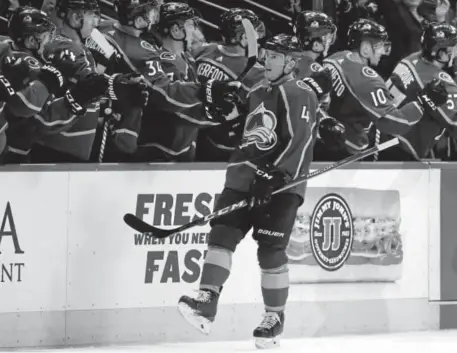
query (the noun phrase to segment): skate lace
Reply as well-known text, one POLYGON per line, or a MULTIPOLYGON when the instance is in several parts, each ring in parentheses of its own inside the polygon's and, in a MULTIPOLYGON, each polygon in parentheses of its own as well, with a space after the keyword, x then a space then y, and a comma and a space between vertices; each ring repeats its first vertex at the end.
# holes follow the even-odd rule
POLYGON ((197 296, 195 300, 204 303, 209 303, 211 299, 211 294, 209 291, 205 291, 201 290, 197 292, 197 296))
POLYGON ((259 326, 263 328, 270 329, 280 321, 278 314, 273 312, 268 312, 264 314, 262 321, 259 326))

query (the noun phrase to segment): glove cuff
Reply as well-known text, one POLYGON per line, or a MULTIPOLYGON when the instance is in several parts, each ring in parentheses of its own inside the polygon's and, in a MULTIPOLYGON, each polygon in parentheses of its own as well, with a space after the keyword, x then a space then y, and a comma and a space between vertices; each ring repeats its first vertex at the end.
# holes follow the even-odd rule
POLYGON ((4 97, 1 98, 3 98, 7 101, 11 98, 16 94, 16 92, 9 81, 5 76, 1 75, 0 76, 0 81, 3 86, 4 86, 6 95, 8 96, 4 97))
POLYGON ((67 90, 65 93, 65 100, 70 107, 71 111, 75 114, 78 115, 85 115, 86 111, 86 109, 81 106, 74 98, 70 90, 67 90))
POLYGON ((40 70, 38 75, 38 79, 44 84, 49 92, 55 95, 59 95, 62 91, 65 82, 62 73, 58 69, 51 65, 44 65, 40 70))

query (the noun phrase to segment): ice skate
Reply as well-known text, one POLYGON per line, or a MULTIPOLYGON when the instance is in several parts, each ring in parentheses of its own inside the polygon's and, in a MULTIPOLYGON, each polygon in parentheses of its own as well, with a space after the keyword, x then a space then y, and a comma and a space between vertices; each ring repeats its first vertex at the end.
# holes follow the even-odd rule
POLYGON ((284 327, 284 312, 268 312, 268 311, 264 313, 262 321, 258 327, 254 330, 253 334, 255 339, 255 343, 256 347, 260 349, 264 349, 276 347, 280 347, 280 335, 282 334, 284 327))
POLYGON ((178 306, 179 311, 186 321, 188 322, 202 333, 208 335, 210 332, 212 323, 214 321, 217 311, 217 307, 219 294, 210 290, 198 290, 196 297, 183 296, 179 299, 178 306))

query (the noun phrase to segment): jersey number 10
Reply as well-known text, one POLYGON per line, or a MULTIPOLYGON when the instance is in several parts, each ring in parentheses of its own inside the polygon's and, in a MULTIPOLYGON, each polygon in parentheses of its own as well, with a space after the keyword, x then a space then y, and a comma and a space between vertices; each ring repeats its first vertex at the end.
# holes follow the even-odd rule
POLYGON ((370 93, 375 107, 386 104, 387 103, 387 99, 384 92, 382 88, 380 88, 375 91, 370 93))

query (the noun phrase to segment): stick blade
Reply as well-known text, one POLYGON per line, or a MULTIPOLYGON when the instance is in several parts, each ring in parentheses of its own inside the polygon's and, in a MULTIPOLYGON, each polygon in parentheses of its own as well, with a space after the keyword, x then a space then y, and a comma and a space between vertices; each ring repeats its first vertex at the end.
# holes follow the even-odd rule
POLYGON ((244 28, 247 40, 248 57, 248 61, 246 66, 242 73, 241 73, 237 79, 237 81, 242 81, 246 75, 257 62, 258 54, 258 34, 251 22, 248 19, 244 18, 242 20, 242 24, 244 28))
POLYGON ((381 151, 394 146, 400 143, 398 138, 394 138, 390 140, 380 144, 378 147, 379 151, 381 151))
POLYGON ((130 227, 140 233, 146 234, 146 233, 151 235, 157 238, 165 238, 172 234, 169 231, 157 228, 145 222, 134 215, 129 213, 124 215, 124 222, 130 227))

